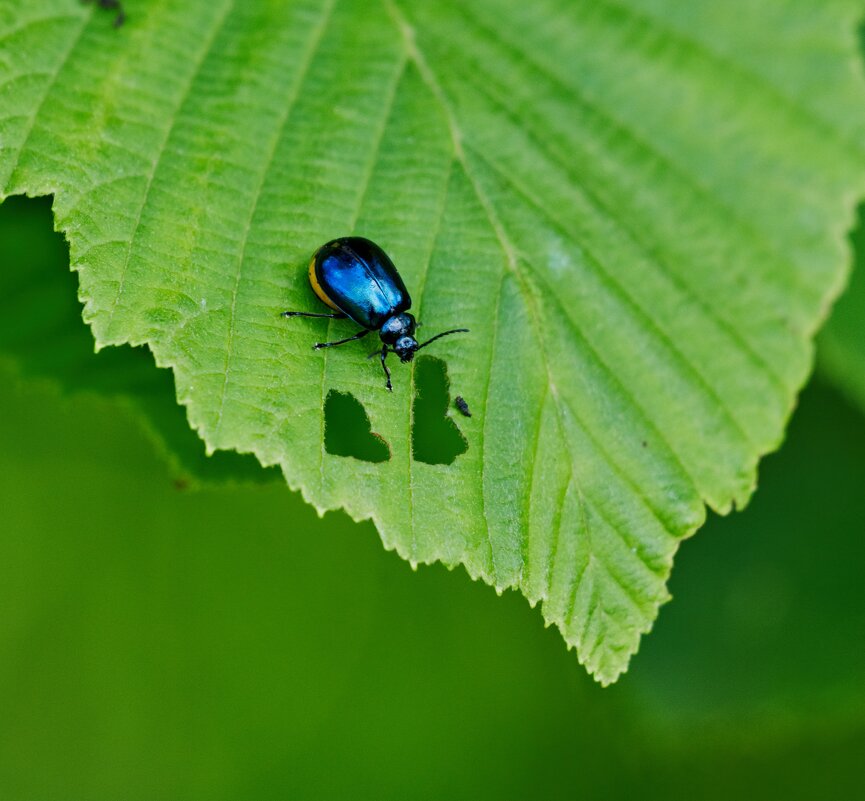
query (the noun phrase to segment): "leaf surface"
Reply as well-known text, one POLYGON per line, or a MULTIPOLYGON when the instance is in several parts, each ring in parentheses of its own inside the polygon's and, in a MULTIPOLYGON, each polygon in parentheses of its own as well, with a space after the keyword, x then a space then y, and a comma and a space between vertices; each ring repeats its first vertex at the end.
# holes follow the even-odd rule
POLYGON ((845 232, 864 179, 865 99, 853 33, 860 9, 856 2, 715 3, 480 0, 476 3, 197 0, 127 4, 128 24, 113 30, 110 14, 65 0, 12 0, 0 15, 0 193, 55 194, 56 222, 68 238, 85 311, 98 345, 148 344, 159 365, 174 368, 178 398, 208 448, 253 452, 264 465, 280 464, 289 484, 319 509, 345 507, 354 518, 373 518, 386 545, 414 563, 442 560, 500 588, 517 587, 561 630, 589 671, 605 684, 616 679, 657 614, 678 542, 702 524, 706 504, 722 513, 749 500, 759 457, 776 446, 811 363, 811 337, 845 278, 845 232), (412 456, 414 367, 395 366, 395 392, 388 394, 362 343, 313 354, 310 344, 354 333, 348 322, 279 319, 281 309, 321 310, 306 284, 306 262, 320 243, 349 232, 371 237, 391 254, 409 286, 424 332, 466 325, 472 336, 443 339, 432 354, 446 361, 452 393, 466 397, 474 416, 454 418, 469 448, 450 465, 426 464, 412 456), (357 397, 391 456, 376 464, 327 453, 322 409, 331 389, 357 397))

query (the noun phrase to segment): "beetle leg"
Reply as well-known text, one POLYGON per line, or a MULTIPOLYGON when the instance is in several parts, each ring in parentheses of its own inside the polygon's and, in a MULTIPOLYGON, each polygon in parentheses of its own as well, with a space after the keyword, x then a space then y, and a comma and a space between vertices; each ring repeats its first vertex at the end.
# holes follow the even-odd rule
POLYGON ((370 329, 363 329, 353 336, 340 340, 323 343, 318 343, 313 346, 313 349, 318 349, 336 346, 360 339, 370 333, 370 329))
POLYGON ((386 364, 386 357, 389 351, 387 345, 383 345, 381 352, 381 364, 386 377, 386 387, 388 391, 392 391, 391 374, 389 369, 386 364))
POLYGON ((297 316, 319 318, 339 319, 347 317, 344 313, 340 312, 334 313, 315 313, 295 311, 283 311, 280 316, 288 318, 297 316))

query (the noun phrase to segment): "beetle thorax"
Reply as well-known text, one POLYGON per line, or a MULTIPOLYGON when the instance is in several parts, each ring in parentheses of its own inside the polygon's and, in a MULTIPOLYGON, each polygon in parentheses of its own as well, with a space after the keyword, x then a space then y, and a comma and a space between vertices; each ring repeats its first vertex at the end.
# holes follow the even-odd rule
POLYGON ((380 337, 382 342, 394 347, 398 340, 405 337, 413 337, 416 329, 416 322, 413 315, 404 312, 392 316, 380 327, 380 337))
POLYGON ((402 362, 408 362, 412 360, 415 352, 418 348, 418 344, 413 335, 416 329, 416 320, 411 314, 403 312, 389 318, 382 326, 380 330, 380 337, 383 343, 390 346, 402 362))

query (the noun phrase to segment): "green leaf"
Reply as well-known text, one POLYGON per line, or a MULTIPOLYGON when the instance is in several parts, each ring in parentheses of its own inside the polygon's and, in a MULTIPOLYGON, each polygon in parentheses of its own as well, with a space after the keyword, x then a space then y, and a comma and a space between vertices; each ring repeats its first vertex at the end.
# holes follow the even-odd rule
POLYGON ((148 344, 159 365, 174 369, 178 396, 208 448, 253 452, 264 465, 280 464, 290 484, 319 509, 343 507, 355 518, 373 518, 386 545, 414 563, 441 560, 501 588, 517 587, 557 625, 589 670, 605 684, 618 676, 657 614, 677 543, 703 523, 705 503, 722 513, 749 500, 759 456, 778 446, 797 392, 810 370, 812 335, 844 278, 844 235, 864 179, 865 91, 855 60, 856 2, 762 4, 637 0, 595 3, 444 2, 129 2, 127 25, 114 30, 111 15, 64 0, 12 0, 0 17, 0 193, 54 194, 57 226, 66 234, 96 345, 148 344), (350 324, 279 319, 281 309, 318 309, 305 278, 308 257, 325 239, 353 232, 372 237, 394 256, 430 332, 465 325, 473 335, 437 342, 453 393, 466 397, 474 417, 453 417, 469 448, 451 464, 429 464, 412 457, 414 367, 395 367, 396 392, 384 393, 380 372, 360 345, 313 354, 311 342, 349 335, 350 324), (323 432, 325 399, 331 389, 356 396, 389 449, 389 461, 373 463, 327 453, 323 432))
POLYGON ((226 451, 207 458, 201 442, 189 428, 182 409, 176 404, 170 372, 156 369, 149 354, 142 348, 112 348, 93 355, 93 340, 80 318, 80 306, 75 297, 75 277, 69 273, 68 251, 63 239, 52 230, 50 208, 45 199, 33 200, 12 197, 0 206, 0 344, 0 354, 22 377, 43 379, 69 393, 99 394, 113 399, 135 413, 170 466, 176 480, 182 485, 274 481, 280 478, 275 470, 263 471, 253 458, 226 451))
POLYGON ((831 318, 819 336, 819 365, 824 375, 832 380, 861 409, 865 412, 865 207, 860 207, 858 223, 851 238, 855 256, 855 267, 848 287, 833 309, 831 318))

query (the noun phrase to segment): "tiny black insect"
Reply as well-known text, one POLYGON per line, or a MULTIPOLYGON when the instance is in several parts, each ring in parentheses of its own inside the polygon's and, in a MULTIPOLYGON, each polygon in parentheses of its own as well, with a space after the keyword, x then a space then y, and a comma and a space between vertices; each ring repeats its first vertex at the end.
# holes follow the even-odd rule
POLYGON ((117 14, 113 24, 116 29, 122 26, 126 19, 126 16, 120 0, 81 0, 85 4, 89 4, 95 2, 99 8, 107 10, 116 10, 117 14))
POLYGON ((386 363, 388 353, 396 353, 402 363, 410 362, 418 350, 447 335, 469 331, 465 328, 452 329, 439 334, 419 344, 414 336, 418 324, 413 315, 406 313, 411 306, 411 299, 402 279, 391 260, 381 248, 370 240, 359 237, 344 237, 327 242, 314 253, 309 265, 309 281, 316 295, 336 312, 318 313, 286 311, 281 314, 285 317, 302 316, 324 318, 349 318, 364 329, 353 336, 342 340, 314 344, 314 349, 337 346, 362 338, 377 329, 383 344, 380 353, 381 364, 386 377, 386 389, 392 390, 391 375, 386 363))
POLYGON ((458 394, 455 398, 455 405, 462 414, 467 417, 471 417, 472 416, 471 412, 467 403, 463 397, 458 394))

